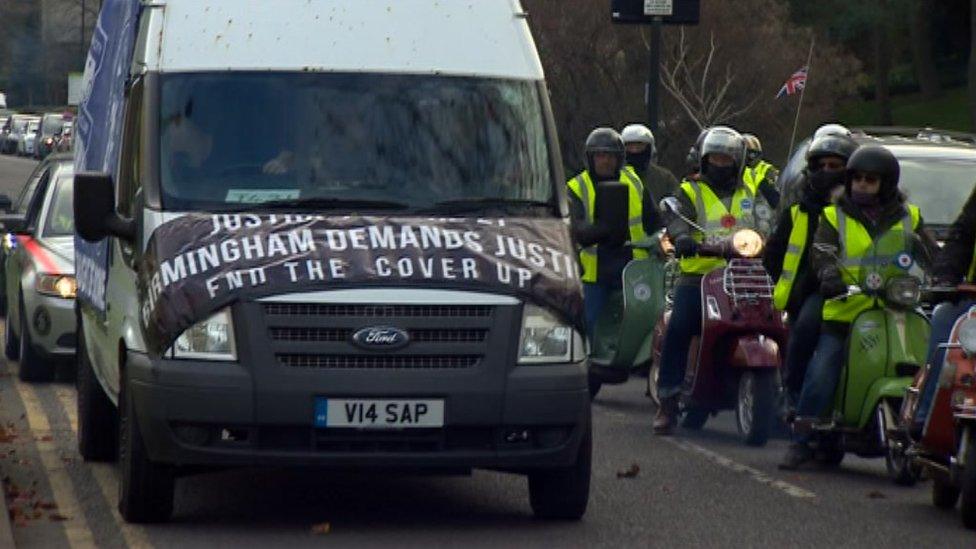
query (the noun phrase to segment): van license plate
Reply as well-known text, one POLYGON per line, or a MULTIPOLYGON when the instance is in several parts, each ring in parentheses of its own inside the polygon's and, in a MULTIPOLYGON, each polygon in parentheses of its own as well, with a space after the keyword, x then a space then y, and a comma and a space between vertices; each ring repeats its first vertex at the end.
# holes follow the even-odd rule
POLYGON ((321 428, 435 428, 444 426, 444 400, 359 399, 339 399, 317 398, 315 404, 314 426, 321 428))

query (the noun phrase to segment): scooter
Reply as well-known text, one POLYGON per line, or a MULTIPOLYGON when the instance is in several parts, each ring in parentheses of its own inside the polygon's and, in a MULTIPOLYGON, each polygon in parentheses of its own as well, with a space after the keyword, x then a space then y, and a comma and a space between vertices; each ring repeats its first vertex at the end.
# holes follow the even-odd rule
MULTIPOLYGON (((702 306, 702 336, 693 339, 679 406, 682 416, 681 425, 691 430, 702 429, 709 417, 723 410, 734 409, 738 431, 746 445, 765 446, 773 425, 779 391, 780 370, 788 333, 781 314, 773 308, 773 284, 760 259, 764 246, 763 238, 755 231, 743 229, 720 241, 699 246, 699 255, 728 257, 727 265, 704 275, 701 286, 702 306)), ((655 329, 654 356, 655 365, 659 363, 670 313, 666 313, 655 329)), ((649 388, 652 398, 657 394, 656 375, 652 371, 649 388)), ((678 206, 671 204, 669 210, 700 230, 695 223, 681 215, 678 206)))
MULTIPOLYGON (((951 510, 961 498, 960 506, 963 523, 967 528, 976 529, 976 380, 976 305, 956 319, 948 342, 941 344, 946 350, 945 360, 938 378, 935 396, 921 433, 914 433, 910 427, 917 413, 920 393, 933 373, 931 365, 920 371, 907 393, 901 412, 903 440, 908 443, 899 446, 912 464, 926 472, 933 480, 932 499, 935 506, 951 510)), ((940 291, 946 298, 958 296, 976 297, 976 285, 964 284, 952 289, 940 291)))
MULTIPOLYGON (((608 299, 594 327, 590 345, 589 384, 591 399, 598 394, 603 384, 618 384, 626 382, 631 373, 650 361, 652 328, 664 310, 665 267, 669 252, 657 235, 637 242, 631 242, 625 245, 634 250, 645 250, 649 257, 630 261, 623 270, 621 290, 613 293, 608 299)), ((597 204, 607 204, 604 218, 627 220, 627 194, 615 192, 615 186, 601 183, 597 190, 597 204)))
MULTIPOLYGON (((886 281, 878 272, 867 275, 862 285, 850 285, 847 293, 831 299, 840 300, 856 295, 866 295, 874 298, 874 306, 858 315, 851 324, 847 345, 847 352, 829 419, 811 418, 797 418, 793 424, 794 432, 816 432, 817 460, 829 465, 838 466, 848 451, 862 457, 884 457, 889 475, 900 485, 912 485, 917 479, 916 470, 901 451, 898 443, 900 427, 898 415, 906 390, 925 361, 930 330, 929 321, 918 308, 921 298, 921 283, 918 277, 908 274, 891 277, 886 281)), ((837 251, 834 246, 816 245, 820 251, 836 256, 837 251)), ((906 254, 899 257, 899 262, 911 263, 914 270, 914 261, 906 254)))

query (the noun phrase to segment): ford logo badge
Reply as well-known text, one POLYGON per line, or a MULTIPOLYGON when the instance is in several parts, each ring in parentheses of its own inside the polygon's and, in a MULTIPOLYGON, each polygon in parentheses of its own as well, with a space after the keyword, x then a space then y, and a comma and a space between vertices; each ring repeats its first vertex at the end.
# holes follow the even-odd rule
POLYGON ((410 340, 409 334, 404 330, 394 327, 383 326, 385 327, 366 327, 355 332, 352 337, 353 342, 358 346, 366 349, 375 350, 392 350, 401 348, 407 345, 410 340))

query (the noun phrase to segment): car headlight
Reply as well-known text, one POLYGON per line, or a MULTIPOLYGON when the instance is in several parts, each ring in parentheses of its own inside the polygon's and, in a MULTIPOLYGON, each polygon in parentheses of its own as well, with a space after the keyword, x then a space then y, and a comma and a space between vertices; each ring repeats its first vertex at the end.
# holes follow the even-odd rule
POLYGON ((976 354, 976 319, 972 318, 967 318, 961 322, 958 328, 958 336, 959 342, 966 354, 971 356, 976 354))
POLYGON ((567 363, 583 356, 582 339, 571 326, 560 320, 546 310, 534 305, 526 304, 523 310, 523 315, 519 350, 519 364, 567 363))
POLYGON ((197 323, 182 333, 173 344, 169 353, 173 358, 226 361, 233 361, 237 360, 232 320, 229 308, 225 308, 207 319, 197 323))
POLYGON ((900 276, 890 280, 887 285, 886 290, 886 300, 894 304, 904 307, 913 307, 919 303, 921 296, 920 282, 916 278, 908 276, 900 276))
POLYGON ((41 294, 54 296, 66 299, 72 299, 76 297, 77 289, 77 283, 74 276, 67 275, 39 274, 36 281, 36 290, 41 294))

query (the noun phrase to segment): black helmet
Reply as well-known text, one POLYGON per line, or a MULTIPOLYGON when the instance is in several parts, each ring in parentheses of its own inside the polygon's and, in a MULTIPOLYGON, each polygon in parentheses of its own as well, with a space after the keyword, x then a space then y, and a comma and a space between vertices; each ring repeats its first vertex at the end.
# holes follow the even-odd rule
POLYGON ((587 169, 590 173, 591 177, 595 177, 594 164, 593 156, 597 153, 609 153, 614 155, 618 159, 617 170, 617 176, 613 179, 619 179, 619 170, 623 168, 626 150, 624 142, 620 134, 612 128, 606 127, 601 127, 593 130, 589 135, 585 143, 585 152, 587 165, 587 169))
POLYGON ((858 148, 850 157, 847 163, 847 171, 846 188, 848 193, 850 192, 851 180, 855 172, 878 174, 881 178, 881 187, 879 194, 882 201, 887 201, 897 195, 900 172, 900 167, 897 158, 885 147, 878 145, 866 145, 858 148))
POLYGON ((817 167, 817 161, 822 158, 828 156, 833 156, 841 158, 846 162, 850 159, 852 154, 857 150, 858 144, 848 136, 836 134, 828 134, 820 137, 814 138, 806 154, 807 166, 810 171, 816 171, 817 167))

